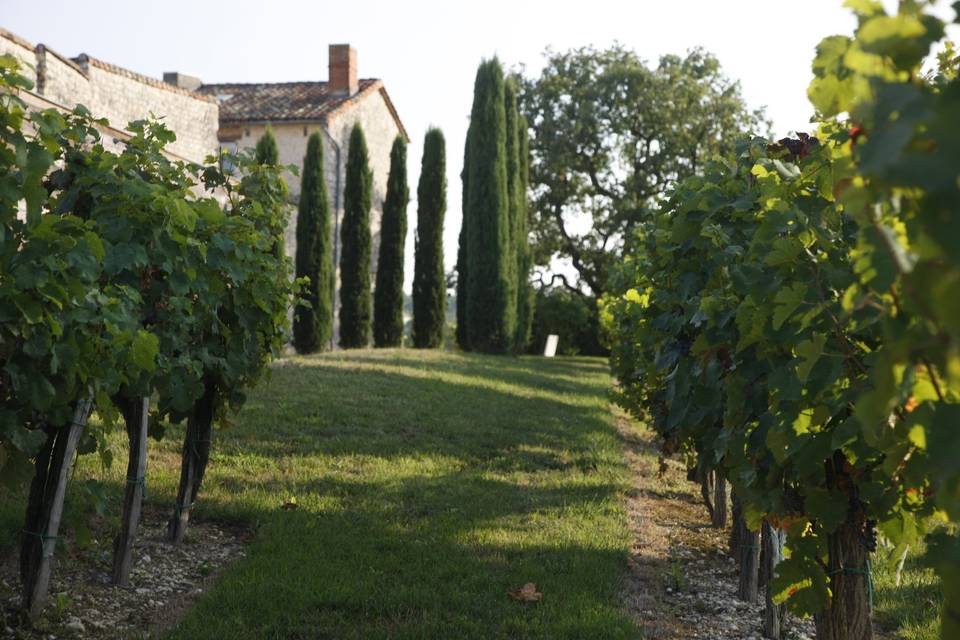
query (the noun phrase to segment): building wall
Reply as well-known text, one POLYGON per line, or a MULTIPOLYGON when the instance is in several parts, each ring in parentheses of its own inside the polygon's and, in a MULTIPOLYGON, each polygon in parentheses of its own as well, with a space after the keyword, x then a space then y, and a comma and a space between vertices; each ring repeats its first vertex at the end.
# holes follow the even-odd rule
POLYGON ((84 56, 71 60, 42 45, 33 46, 11 33, 0 30, 0 53, 11 53, 25 63, 23 73, 35 83, 34 91, 45 99, 70 108, 77 104, 85 105, 94 116, 106 118, 115 129, 125 129, 130 121, 143 118, 152 113, 160 117, 178 137, 168 148, 170 152, 192 161, 202 162, 206 156, 216 152, 219 111, 216 101, 138 74, 84 56))
POLYGON ((90 109, 91 113, 98 117, 108 117, 111 126, 120 129, 125 129, 125 122, 118 123, 97 109, 97 105, 93 97, 93 86, 88 77, 77 64, 56 54, 40 45, 37 49, 38 72, 42 72, 42 81, 38 83, 37 89, 39 93, 49 100, 71 108, 77 104, 81 104, 90 109))
MULTIPOLYGON (((372 91, 356 102, 336 113, 327 123, 328 132, 339 144, 342 150, 341 159, 342 169, 345 173, 350 134, 355 123, 359 123, 364 131, 373 178, 373 212, 371 223, 375 234, 378 234, 390 165, 390 152, 394 141, 400 131, 382 96, 377 91, 372 91)), ((373 259, 376 260, 376 250, 373 259)), ((377 240, 375 247, 379 244, 377 240)))
POLYGON ((137 75, 117 69, 105 69, 92 62, 86 66, 89 76, 91 91, 91 109, 95 114, 107 118, 115 128, 125 129, 130 121, 145 118, 150 112, 162 118, 165 125, 176 133, 177 139, 167 147, 169 151, 192 161, 202 163, 207 156, 215 153, 218 147, 219 109, 215 101, 165 84, 160 80, 133 77, 137 75))
MULTIPOLYGON (((290 201, 295 206, 299 201, 302 165, 309 136, 316 132, 320 132, 324 143, 324 163, 329 201, 332 213, 338 205, 342 206, 342 194, 339 200, 335 198, 337 181, 336 176, 336 150, 327 136, 323 135, 322 128, 319 124, 292 124, 278 123, 269 125, 277 142, 278 152, 278 160, 281 165, 295 165, 298 170, 297 176, 287 171, 284 175, 290 194, 290 201)), ((250 124, 241 127, 242 136, 236 141, 237 149, 253 149, 266 130, 266 124, 250 124)), ((287 255, 294 257, 296 245, 295 233, 297 212, 294 207, 285 235, 285 244, 287 255)), ((341 219, 339 210, 336 220, 341 219)))

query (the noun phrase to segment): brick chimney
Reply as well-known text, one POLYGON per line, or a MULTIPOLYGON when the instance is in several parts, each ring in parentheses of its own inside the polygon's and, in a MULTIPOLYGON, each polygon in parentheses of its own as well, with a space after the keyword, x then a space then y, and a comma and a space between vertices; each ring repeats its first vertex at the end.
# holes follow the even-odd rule
POLYGON ((357 93, 359 86, 357 70, 357 51, 348 44, 331 44, 329 48, 329 76, 328 81, 330 90, 335 93, 351 96, 357 93))

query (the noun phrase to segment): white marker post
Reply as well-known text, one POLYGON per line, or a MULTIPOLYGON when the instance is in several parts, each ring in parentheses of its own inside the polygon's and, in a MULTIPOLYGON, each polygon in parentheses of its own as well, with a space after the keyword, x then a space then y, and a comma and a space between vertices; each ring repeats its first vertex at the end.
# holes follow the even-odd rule
POLYGON ((558 345, 559 340, 559 336, 556 334, 550 334, 547 338, 544 353, 544 357, 555 357, 558 345))

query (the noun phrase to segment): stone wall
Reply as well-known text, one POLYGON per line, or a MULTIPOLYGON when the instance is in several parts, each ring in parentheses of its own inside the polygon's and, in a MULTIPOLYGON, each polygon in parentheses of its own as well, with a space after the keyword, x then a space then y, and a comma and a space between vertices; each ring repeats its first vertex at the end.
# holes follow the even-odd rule
POLYGON ((42 45, 37 45, 38 84, 36 90, 47 99, 70 108, 77 104, 81 104, 88 108, 96 117, 107 117, 111 126, 120 129, 125 129, 125 122, 116 122, 105 113, 97 109, 97 105, 93 97, 93 84, 80 66, 74 62, 46 48, 42 45))
MULTIPOLYGON (((298 169, 298 176, 288 172, 284 174, 290 193, 290 200, 294 207, 299 200, 301 181, 300 171, 302 166, 308 139, 315 132, 320 132, 324 143, 324 158, 328 197, 330 202, 331 212, 337 211, 337 220, 340 220, 340 211, 334 208, 342 204, 342 195, 336 198, 336 151, 331 141, 323 133, 320 124, 290 124, 279 123, 270 125, 277 143, 278 151, 278 160, 281 165, 295 165, 298 169)), ((236 144, 238 149, 253 149, 266 130, 266 124, 250 124, 241 127, 242 133, 236 144)), ((296 245, 295 235, 296 221, 296 212, 294 209, 285 236, 285 244, 287 255, 294 257, 296 245)))
POLYGON ((203 162, 206 156, 215 153, 218 147, 219 109, 215 99, 190 92, 89 58, 84 66, 90 77, 92 112, 107 118, 113 126, 125 129, 128 122, 143 118, 150 113, 162 118, 164 123, 177 134, 177 139, 167 147, 169 151, 195 162, 203 162))
POLYGON ((216 152, 219 109, 214 99, 168 85, 162 82, 83 55, 75 59, 67 58, 42 45, 35 46, 4 30, 0 30, 0 53, 12 53, 24 63, 24 74, 35 83, 34 91, 46 99, 69 108, 77 104, 85 105, 94 116, 107 118, 113 127, 124 130, 130 121, 146 117, 151 113, 163 118, 165 123, 178 137, 168 148, 171 153, 195 162, 202 162, 206 156, 216 152))

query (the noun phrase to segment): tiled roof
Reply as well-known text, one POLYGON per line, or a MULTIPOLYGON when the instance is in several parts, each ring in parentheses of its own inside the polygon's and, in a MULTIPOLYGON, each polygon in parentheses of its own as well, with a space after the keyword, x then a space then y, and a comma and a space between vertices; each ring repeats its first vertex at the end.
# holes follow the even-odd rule
POLYGON ((318 120, 375 87, 383 86, 380 80, 363 78, 359 83, 359 92, 353 96, 330 93, 327 82, 251 83, 204 84, 196 91, 217 98, 220 106, 220 120, 222 124, 249 121, 305 121, 318 120))

